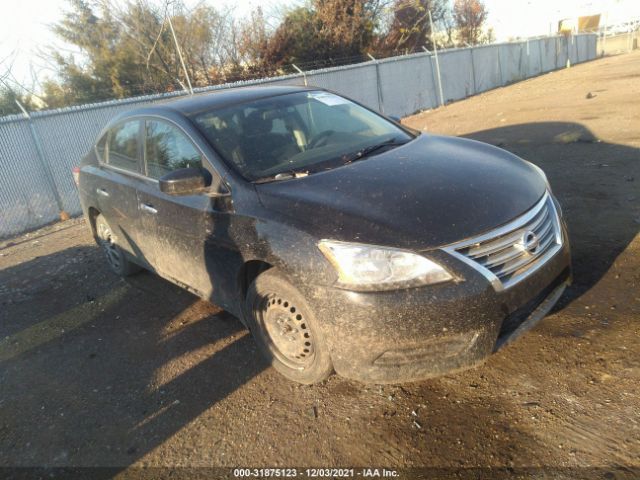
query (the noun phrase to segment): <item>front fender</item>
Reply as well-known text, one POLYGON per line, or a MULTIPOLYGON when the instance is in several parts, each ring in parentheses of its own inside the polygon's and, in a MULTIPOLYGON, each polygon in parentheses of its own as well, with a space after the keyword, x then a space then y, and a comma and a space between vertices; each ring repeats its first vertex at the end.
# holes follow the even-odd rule
POLYGON ((243 247, 241 250, 244 261, 258 260, 266 262, 279 268, 294 284, 298 282, 329 286, 334 284, 337 279, 337 274, 333 268, 318 248, 317 243, 319 239, 293 226, 271 220, 256 219, 251 241, 242 242, 243 247))

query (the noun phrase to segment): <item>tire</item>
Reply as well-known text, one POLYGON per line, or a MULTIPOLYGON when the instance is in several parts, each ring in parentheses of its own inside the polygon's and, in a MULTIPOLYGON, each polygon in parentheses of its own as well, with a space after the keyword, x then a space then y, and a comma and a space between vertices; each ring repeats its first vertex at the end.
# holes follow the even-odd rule
POLYGON ((276 269, 272 268, 259 275, 250 286, 246 295, 245 308, 246 321, 259 348, 274 368, 288 379, 304 384, 312 384, 322 382, 332 374, 333 367, 328 348, 313 312, 303 295, 276 269))
POLYGON ((109 266, 112 271, 117 274, 124 277, 129 276, 140 271, 141 267, 130 261, 127 257, 122 249, 117 245, 115 236, 112 232, 111 228, 102 214, 99 214, 95 221, 96 234, 98 243, 105 255, 109 266))

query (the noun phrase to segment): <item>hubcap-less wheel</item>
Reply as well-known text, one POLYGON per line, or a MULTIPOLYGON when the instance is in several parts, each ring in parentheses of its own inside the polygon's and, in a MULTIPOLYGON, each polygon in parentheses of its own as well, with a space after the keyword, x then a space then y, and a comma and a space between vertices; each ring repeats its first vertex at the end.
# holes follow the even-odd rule
POLYGON ((315 352, 311 332, 301 311, 289 301, 276 295, 269 295, 262 303, 260 311, 266 332, 274 348, 274 353, 280 361, 294 369, 302 369, 313 362, 315 352))
POLYGON ((334 371, 329 350, 313 308, 309 301, 285 276, 276 266, 259 274, 248 287, 243 314, 259 348, 273 367, 289 379, 306 384, 318 383, 326 379, 334 371))
POLYGON ((110 265, 114 270, 119 271, 121 267, 121 257, 109 226, 101 222, 98 226, 98 236, 100 240, 100 244, 110 265))

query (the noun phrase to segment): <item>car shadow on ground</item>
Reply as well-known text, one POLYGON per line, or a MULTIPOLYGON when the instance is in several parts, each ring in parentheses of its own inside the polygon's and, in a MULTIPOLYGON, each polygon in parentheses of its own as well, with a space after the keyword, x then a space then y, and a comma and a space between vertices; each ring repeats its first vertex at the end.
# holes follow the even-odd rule
MULTIPOLYGON (((107 270, 101 252, 95 247, 73 247, 0 270, 0 385, 0 466, 35 466, 43 468, 71 465, 127 466, 132 464, 256 376, 268 366, 256 350, 253 340, 236 318, 146 271, 122 281, 107 270), (67 266, 52 271, 51 266, 67 266)), ((90 471, 91 478, 110 478, 114 470, 90 471)))
POLYGON ((578 123, 556 122, 543 122, 515 125, 475 132, 464 137, 492 144, 509 151, 540 166, 546 173, 555 195, 560 201, 568 227, 572 250, 574 283, 559 303, 560 307, 579 297, 593 287, 607 272, 618 257, 635 237, 640 229, 640 150, 632 147, 603 142, 584 126, 578 123))
MULTIPOLYGON (((0 270, 0 302, 5 307, 0 312, 0 474, 15 478, 112 478, 122 472, 126 478, 216 478, 230 475, 229 469, 197 468, 192 465, 219 465, 224 458, 218 455, 219 444, 238 432, 218 420, 245 413, 265 391, 269 376, 256 379, 268 366, 239 320, 150 273, 142 272, 123 281, 108 271, 101 253, 95 246, 72 247, 0 270), (162 463, 160 453, 167 442, 179 449, 180 464, 171 464, 166 468, 137 468, 162 463), (193 455, 194 438, 200 432, 207 437, 206 451, 193 455), (231 404, 220 405, 233 393, 241 395, 231 404), (180 438, 185 428, 191 431, 186 438, 180 438)), ((397 427, 408 406, 395 405, 387 396, 407 397, 404 387, 388 387, 384 395, 375 388, 334 377, 322 385, 310 387, 305 400, 295 403, 288 382, 278 376, 271 394, 282 403, 280 407, 254 406, 277 420, 258 426, 267 444, 280 435, 279 422, 298 421, 295 440, 303 433, 307 439, 292 450, 302 464, 313 464, 328 455, 323 444, 333 444, 329 452, 345 465, 378 463, 402 466, 406 449, 436 452, 438 458, 447 459, 455 446, 459 456, 460 440, 452 446, 453 439, 466 438, 469 419, 486 418, 506 409, 498 397, 470 409, 469 405, 451 400, 459 395, 445 379, 426 382, 406 388, 420 391, 405 400, 418 412, 409 417, 420 421, 424 427, 397 427), (299 419, 301 407, 317 396, 340 406, 324 407, 321 420, 299 419), (335 429, 346 421, 341 413, 354 418, 352 427, 341 425, 338 438, 335 429), (384 412, 381 417, 368 412, 374 406, 384 412), (439 439, 441 431, 450 432, 451 438, 439 439)), ((491 425, 510 436, 514 445, 526 445, 529 452, 545 449, 527 432, 500 419, 491 425)), ((484 446, 508 456, 514 455, 515 446, 500 450, 490 438, 484 446)), ((262 445, 246 445, 250 451, 261 451, 262 445)), ((282 460, 274 456, 271 467, 282 460)), ((295 441, 283 433, 283 441, 295 441)))

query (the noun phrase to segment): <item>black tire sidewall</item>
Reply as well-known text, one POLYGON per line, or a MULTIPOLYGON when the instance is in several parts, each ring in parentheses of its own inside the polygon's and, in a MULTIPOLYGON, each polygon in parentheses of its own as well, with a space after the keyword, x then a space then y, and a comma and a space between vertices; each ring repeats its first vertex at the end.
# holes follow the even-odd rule
POLYGON ((249 287, 246 297, 244 308, 246 322, 260 350, 275 369, 286 377, 294 381, 305 384, 319 383, 329 377, 333 371, 329 350, 324 339, 323 333, 313 311, 303 294, 289 282, 279 270, 273 268, 259 275, 249 287), (314 355, 313 362, 302 370, 293 368, 281 361, 272 349, 277 347, 272 345, 268 334, 263 326, 259 324, 254 312, 256 305, 264 298, 271 294, 281 295, 291 300, 299 310, 304 312, 305 322, 311 331, 314 348, 314 355))

